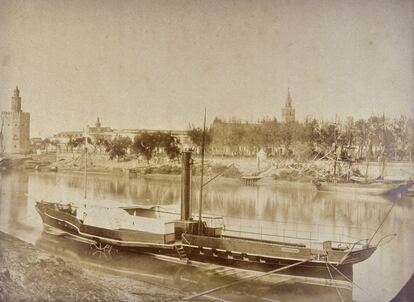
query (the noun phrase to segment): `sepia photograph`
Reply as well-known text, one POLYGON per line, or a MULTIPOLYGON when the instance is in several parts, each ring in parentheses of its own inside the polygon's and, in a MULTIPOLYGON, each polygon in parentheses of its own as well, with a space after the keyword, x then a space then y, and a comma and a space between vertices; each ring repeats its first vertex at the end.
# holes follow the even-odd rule
POLYGON ((414 302, 414 0, 51 0, 0 0, 0 302, 142 301, 299 302, 414 302))

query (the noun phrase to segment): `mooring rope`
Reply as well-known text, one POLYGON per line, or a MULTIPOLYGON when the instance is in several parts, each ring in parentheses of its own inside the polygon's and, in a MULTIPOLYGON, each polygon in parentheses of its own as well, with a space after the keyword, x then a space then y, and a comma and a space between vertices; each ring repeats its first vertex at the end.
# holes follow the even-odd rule
POLYGON ((376 297, 372 294, 367 291, 357 284, 352 280, 349 278, 334 266, 332 264, 328 263, 332 268, 333 268, 340 274, 348 281, 350 282, 357 287, 366 294, 371 297, 378 301, 378 298, 376 297))
MULTIPOLYGON (((334 286, 339 297, 342 302, 345 302, 342 296, 342 295, 339 290, 337 286, 334 286)), ((330 271, 327 260, 326 258, 326 267, 330 276, 331 280, 334 281, 334 279, 330 271)))
POLYGON ((306 259, 292 264, 275 269, 270 271, 253 276, 246 277, 240 280, 235 281, 225 285, 217 287, 212 289, 183 298, 182 300, 186 301, 189 300, 220 290, 229 287, 239 284, 248 280, 254 280, 264 276, 284 270, 292 267, 297 266, 306 262, 311 261, 310 259, 306 259))

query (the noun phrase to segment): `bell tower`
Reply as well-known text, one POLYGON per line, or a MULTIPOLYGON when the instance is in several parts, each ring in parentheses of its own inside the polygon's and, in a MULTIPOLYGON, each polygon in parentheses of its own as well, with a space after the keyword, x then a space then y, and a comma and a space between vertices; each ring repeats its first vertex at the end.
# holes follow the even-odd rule
POLYGON ((288 93, 285 105, 282 109, 282 118, 283 122, 288 123, 294 122, 295 120, 295 110, 292 106, 292 100, 289 88, 288 89, 288 93))

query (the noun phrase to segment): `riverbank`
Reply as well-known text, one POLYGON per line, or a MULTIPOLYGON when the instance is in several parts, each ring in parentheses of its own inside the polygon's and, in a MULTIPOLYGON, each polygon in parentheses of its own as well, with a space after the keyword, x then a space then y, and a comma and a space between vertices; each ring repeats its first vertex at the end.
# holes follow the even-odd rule
MULTIPOLYGON (((258 175, 268 181, 284 181, 310 183, 313 179, 329 177, 334 168, 332 161, 323 160, 299 162, 290 159, 269 159, 259 162, 254 158, 214 157, 206 157, 204 175, 212 177, 219 174, 223 178, 239 179, 240 177, 258 175)), ((179 161, 171 161, 167 158, 155 158, 148 163, 140 159, 129 157, 121 161, 111 160, 104 154, 92 154, 88 157, 88 173, 122 175, 132 177, 139 175, 181 175, 181 166, 179 161)), ((37 156, 25 163, 24 167, 29 170, 84 173, 85 160, 82 154, 66 153, 64 154, 54 154, 54 158, 49 154, 37 156)), ((414 172, 414 164, 398 162, 386 164, 384 172, 381 162, 370 162, 367 169, 366 163, 356 163, 352 165, 353 174, 362 175, 368 171, 368 177, 375 178, 383 174, 387 177, 398 179, 406 179, 413 178, 414 172)), ((338 163, 336 167, 336 175, 344 175, 348 174, 349 167, 347 163, 338 163)), ((200 162, 198 157, 194 156, 193 175, 196 176, 200 174, 200 162)))
POLYGON ((76 264, 51 255, 25 242, 4 233, 0 231, 0 301, 180 301, 180 295, 178 291, 157 286, 144 282, 98 271, 89 271, 76 264))

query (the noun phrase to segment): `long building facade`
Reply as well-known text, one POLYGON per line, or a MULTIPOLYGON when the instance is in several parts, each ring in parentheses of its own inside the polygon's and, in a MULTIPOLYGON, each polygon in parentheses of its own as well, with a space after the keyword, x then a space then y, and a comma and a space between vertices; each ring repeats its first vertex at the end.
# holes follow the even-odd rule
POLYGON ((14 93, 11 99, 11 110, 6 112, 1 112, 0 139, 0 154, 25 154, 30 152, 30 113, 24 112, 23 113, 21 103, 22 101, 18 87, 16 86, 14 93))
MULTIPOLYGON (((143 129, 115 129, 105 126, 104 128, 98 116, 95 126, 87 126, 87 132, 92 141, 95 142, 100 139, 104 139, 109 141, 117 137, 129 137, 132 141, 135 136, 145 133, 154 134, 159 132, 169 134, 179 139, 181 146, 185 148, 192 146, 191 140, 188 134, 188 130, 165 130, 143 129)), ((58 152, 67 152, 69 149, 68 144, 71 139, 75 139, 79 138, 84 137, 84 131, 65 131, 54 135, 54 136, 49 139, 56 144, 58 152)))

